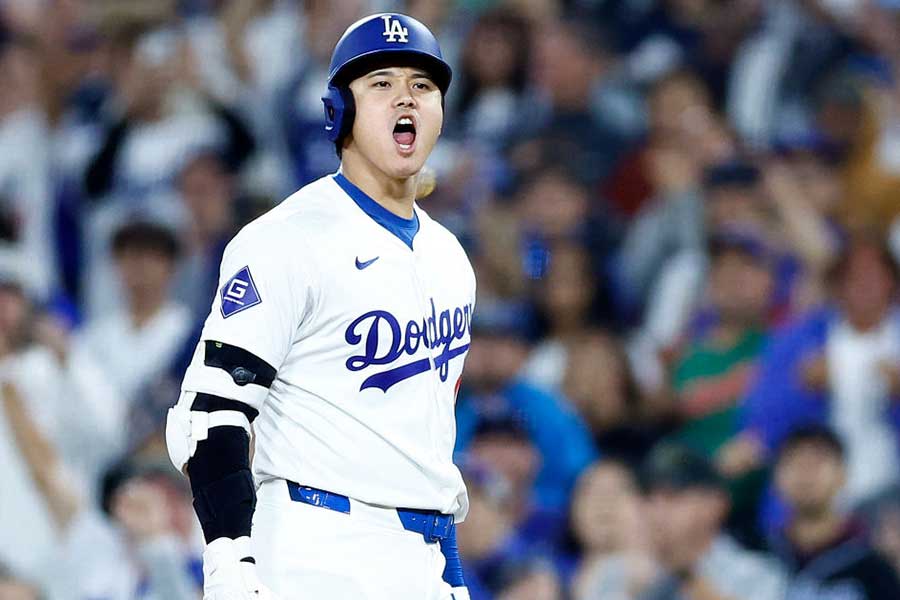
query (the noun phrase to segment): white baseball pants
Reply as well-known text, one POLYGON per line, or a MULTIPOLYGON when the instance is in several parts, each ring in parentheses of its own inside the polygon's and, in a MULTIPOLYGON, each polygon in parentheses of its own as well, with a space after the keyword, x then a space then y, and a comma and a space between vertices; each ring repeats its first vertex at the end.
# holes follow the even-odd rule
POLYGON ((260 581, 282 600, 451 600, 451 587, 441 579, 445 562, 438 543, 427 543, 421 534, 404 530, 395 509, 374 506, 351 499, 350 514, 291 500, 285 480, 272 480, 262 484, 258 491, 252 531, 252 543, 260 581))

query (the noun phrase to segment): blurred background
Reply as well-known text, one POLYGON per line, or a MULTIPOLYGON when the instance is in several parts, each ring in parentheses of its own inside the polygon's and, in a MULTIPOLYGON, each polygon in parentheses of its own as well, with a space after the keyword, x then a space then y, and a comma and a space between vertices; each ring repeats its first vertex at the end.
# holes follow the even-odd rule
POLYGON ((454 72, 442 138, 430 161, 438 188, 420 205, 460 237, 478 272, 478 295, 473 341, 458 402, 457 460, 468 482, 472 507, 458 540, 473 600, 813 600, 900 599, 900 313, 897 264, 900 238, 900 2, 882 0, 0 0, 0 600, 199 599, 202 543, 185 479, 171 469, 161 433, 215 290, 221 250, 238 229, 299 187, 337 169, 338 161, 323 133, 321 96, 332 46, 349 23, 374 10, 402 10, 435 30, 454 72))

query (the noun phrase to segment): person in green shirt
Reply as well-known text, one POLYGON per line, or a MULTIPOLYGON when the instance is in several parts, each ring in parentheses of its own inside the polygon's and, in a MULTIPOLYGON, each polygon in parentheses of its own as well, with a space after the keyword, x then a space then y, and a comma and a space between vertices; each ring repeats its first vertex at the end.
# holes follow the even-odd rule
MULTIPOLYGON (((708 284, 708 314, 700 315, 696 336, 690 339, 673 364, 672 387, 674 394, 674 411, 680 425, 672 435, 676 440, 713 460, 721 473, 730 476, 727 460, 728 445, 738 432, 740 403, 766 339, 766 322, 774 284, 772 254, 761 240, 746 232, 725 232, 714 235, 710 242, 710 264, 708 284)), ((729 480, 733 507, 732 520, 740 530, 746 523, 752 530, 752 517, 763 479, 760 472, 729 480)))

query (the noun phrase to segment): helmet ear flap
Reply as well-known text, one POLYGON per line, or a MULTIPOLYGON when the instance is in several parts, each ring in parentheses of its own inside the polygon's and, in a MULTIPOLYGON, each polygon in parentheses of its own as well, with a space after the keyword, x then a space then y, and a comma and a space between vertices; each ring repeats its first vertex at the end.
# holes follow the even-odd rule
POLYGON ((352 130, 355 113, 355 104, 352 93, 348 87, 329 85, 325 94, 322 98, 325 114, 325 127, 328 138, 340 147, 341 142, 352 130))

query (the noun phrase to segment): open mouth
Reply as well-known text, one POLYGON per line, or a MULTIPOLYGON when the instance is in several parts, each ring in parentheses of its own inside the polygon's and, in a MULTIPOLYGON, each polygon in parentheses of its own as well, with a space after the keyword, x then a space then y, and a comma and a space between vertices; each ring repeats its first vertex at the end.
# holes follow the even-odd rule
POLYGON ((414 122, 410 117, 406 117, 399 118, 393 130, 393 138, 396 143, 403 152, 411 151, 416 138, 416 131, 414 122))

